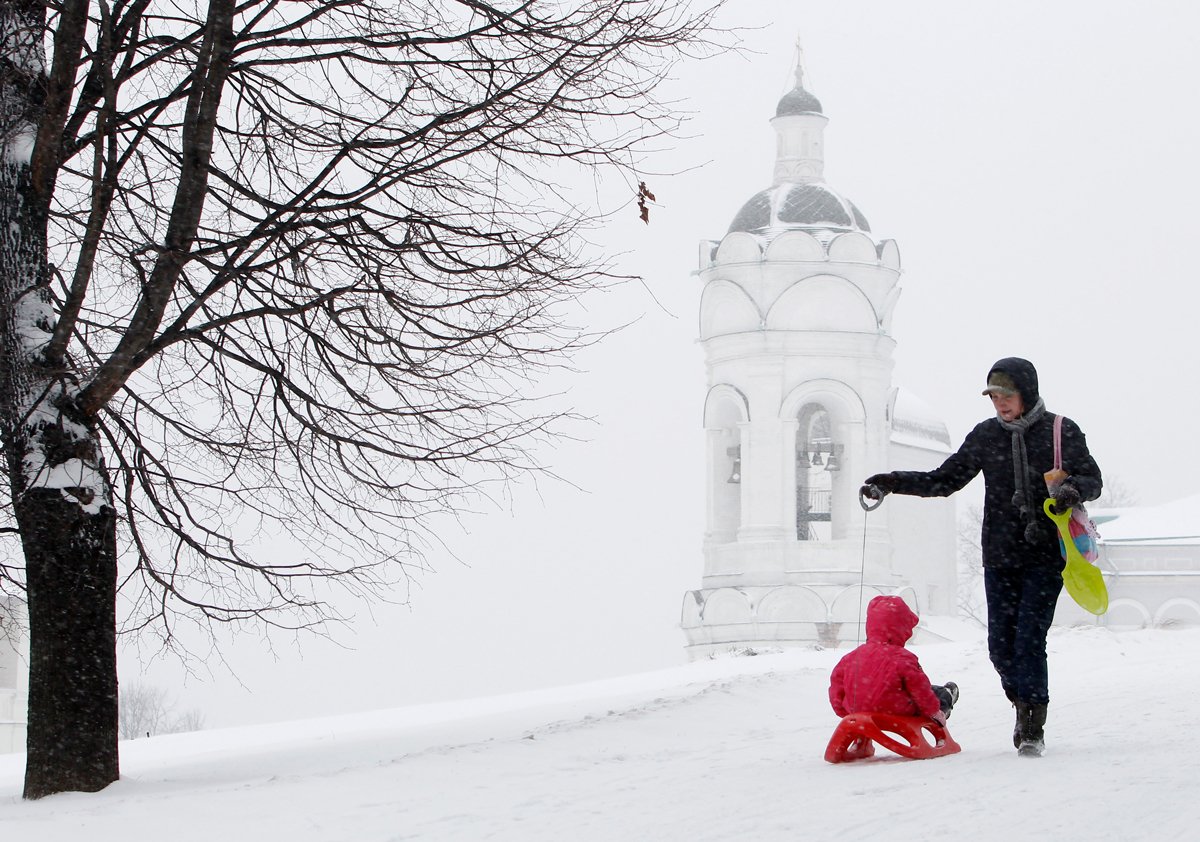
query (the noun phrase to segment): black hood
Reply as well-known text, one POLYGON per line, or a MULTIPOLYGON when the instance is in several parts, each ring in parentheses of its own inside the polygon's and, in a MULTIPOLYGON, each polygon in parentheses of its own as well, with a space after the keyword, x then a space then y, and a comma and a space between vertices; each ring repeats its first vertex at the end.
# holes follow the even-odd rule
POLYGON ((1015 357, 1000 359, 989 369, 988 376, 995 372, 1001 372, 1011 377, 1021 395, 1026 410, 1033 408, 1040 396, 1037 372, 1033 364, 1027 360, 1015 357))

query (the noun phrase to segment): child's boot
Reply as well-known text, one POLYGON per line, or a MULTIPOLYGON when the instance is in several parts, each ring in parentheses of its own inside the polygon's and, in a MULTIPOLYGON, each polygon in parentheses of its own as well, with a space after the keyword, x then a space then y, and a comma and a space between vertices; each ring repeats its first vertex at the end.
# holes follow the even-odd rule
POLYGON ((959 690, 957 685, 953 682, 948 682, 944 685, 938 686, 933 686, 934 692, 938 699, 941 712, 948 720, 952 710, 959 698, 959 690))

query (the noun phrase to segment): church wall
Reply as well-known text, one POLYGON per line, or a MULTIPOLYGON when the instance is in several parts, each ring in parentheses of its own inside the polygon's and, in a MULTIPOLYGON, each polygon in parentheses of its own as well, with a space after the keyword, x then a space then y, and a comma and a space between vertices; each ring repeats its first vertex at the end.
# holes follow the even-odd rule
MULTIPOLYGON (((713 299, 735 290, 742 292, 759 318, 735 323, 727 332, 759 329, 782 295, 796 286, 807 292, 808 287, 823 287, 833 293, 813 292, 817 299, 807 304, 788 308, 793 316, 801 319, 816 316, 827 320, 829 329, 857 331, 874 334, 879 332, 881 322, 894 306, 899 270, 884 265, 876 258, 860 263, 801 260, 775 261, 771 256, 775 250, 773 245, 765 256, 755 244, 753 253, 740 254, 739 259, 727 262, 721 260, 701 272, 705 284, 701 298, 701 321, 700 338, 704 340, 728 330, 707 328, 705 319, 724 319, 727 298, 713 299), (822 302, 822 296, 854 292, 863 297, 871 312, 870 320, 849 318, 837 305, 839 300, 822 302)), ((856 295, 850 303, 853 312, 858 312, 860 305, 856 295)), ((730 234, 725 240, 737 238, 744 244, 746 235, 730 234)))
MULTIPOLYGON (((872 516, 886 511, 893 549, 892 564, 921 585, 917 587, 918 613, 927 612, 938 615, 953 615, 957 613, 957 547, 956 498, 924 498, 892 494, 872 516)), ((941 464, 949 453, 892 443, 888 470, 929 470, 941 464)))
POLYGON ((1097 625, 1117 630, 1138 628, 1200 625, 1200 545, 1192 543, 1165 543, 1155 541, 1106 544, 1101 540, 1098 565, 1104 573, 1109 596, 1109 608, 1105 614, 1098 617, 1085 611, 1073 602, 1065 592, 1061 594, 1054 623, 1063 626, 1097 625))
POLYGON ((21 606, 14 601, 0 602, 0 754, 24 751, 25 741, 27 706, 26 664, 27 654, 27 640, 22 631, 23 612, 21 606))

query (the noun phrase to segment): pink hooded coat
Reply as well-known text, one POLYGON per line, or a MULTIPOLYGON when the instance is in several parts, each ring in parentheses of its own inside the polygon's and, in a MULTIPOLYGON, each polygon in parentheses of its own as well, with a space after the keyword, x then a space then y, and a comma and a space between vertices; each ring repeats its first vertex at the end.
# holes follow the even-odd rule
POLYGON ((855 712, 879 712, 900 715, 920 715, 931 717, 940 711, 939 701, 915 654, 904 648, 918 622, 918 617, 899 596, 877 596, 869 603, 866 616, 866 642, 843 657, 832 671, 829 696, 833 709, 840 717, 855 712))

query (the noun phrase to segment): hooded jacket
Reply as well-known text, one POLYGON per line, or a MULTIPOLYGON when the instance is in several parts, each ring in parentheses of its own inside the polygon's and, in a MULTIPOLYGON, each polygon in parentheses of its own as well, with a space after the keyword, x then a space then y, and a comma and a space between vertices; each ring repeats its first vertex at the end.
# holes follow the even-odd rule
POLYGON ((866 642, 843 657, 835 667, 831 675, 829 698, 834 711, 840 716, 856 712, 871 712, 932 717, 940 711, 940 703, 915 654, 904 648, 918 622, 918 617, 899 596, 876 596, 869 603, 866 616, 866 642))
MULTIPOLYGON (((1032 542, 1026 538, 1026 521, 1014 499, 1016 488, 1012 451, 1012 435, 995 416, 978 424, 967 436, 960 448, 935 470, 928 472, 894 471, 895 493, 927 497, 947 496, 959 490, 982 472, 986 481, 981 542, 984 566, 1009 568, 1047 564, 1061 570, 1064 565, 1054 524, 1042 512, 1043 501, 1048 497, 1043 474, 1053 467, 1053 429, 1055 414, 1048 411, 1024 433, 1029 471, 1028 483, 1033 495, 1032 515, 1036 533, 1032 542)), ((1095 500, 1102 492, 1102 475, 1089 451, 1083 431, 1072 421, 1064 416, 1061 433, 1062 466, 1084 501, 1095 500)), ((1018 358, 1007 358, 997 361, 988 373, 1003 372, 1012 378, 1028 411, 1039 399, 1038 377, 1032 362, 1018 358)))

